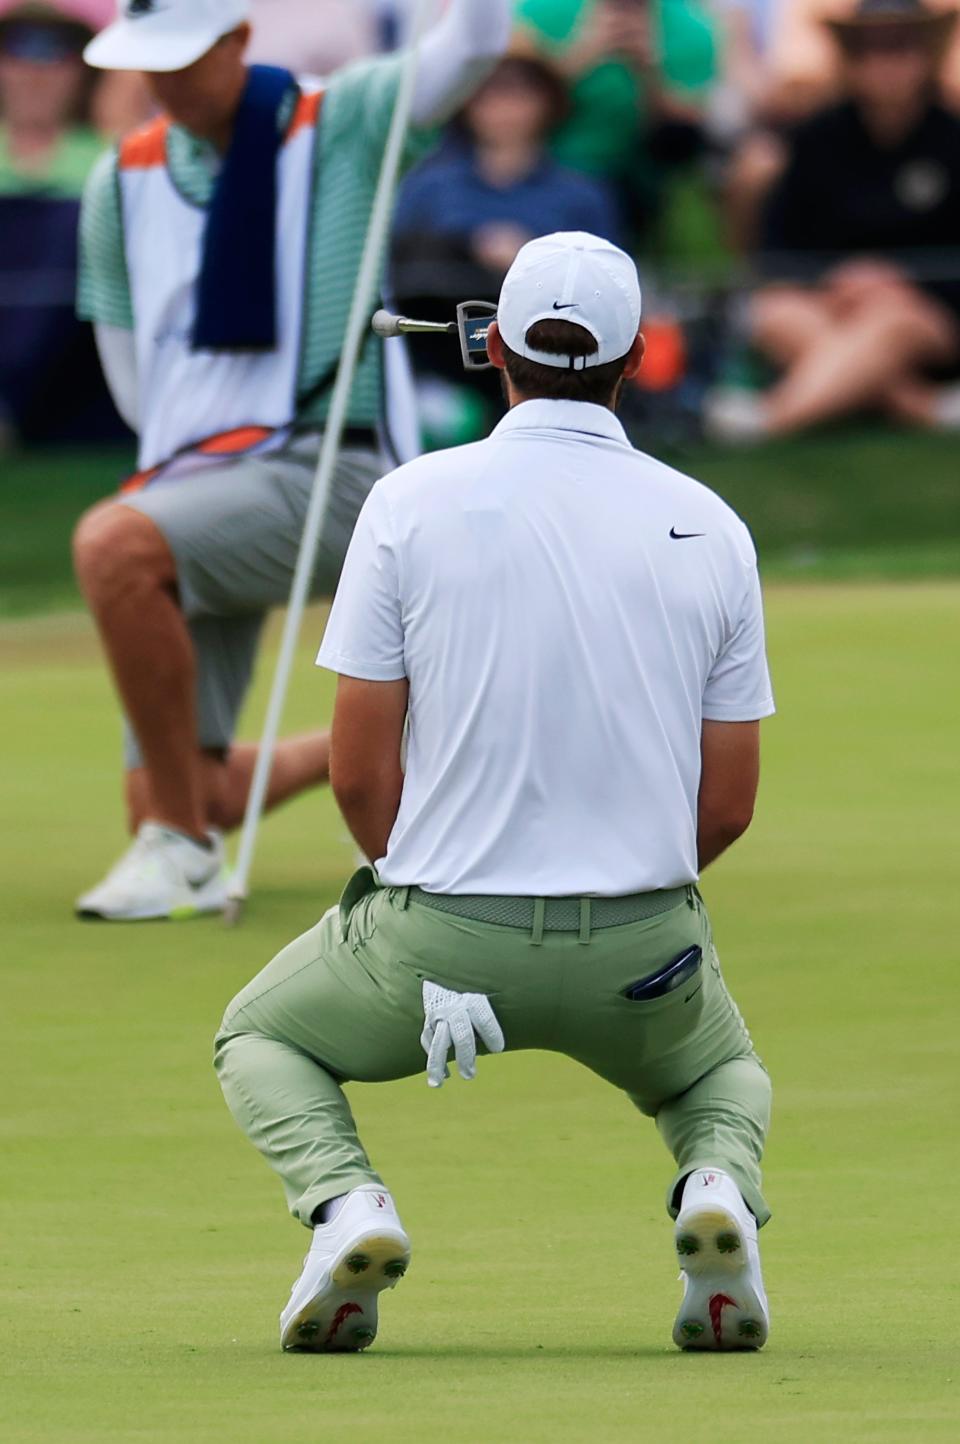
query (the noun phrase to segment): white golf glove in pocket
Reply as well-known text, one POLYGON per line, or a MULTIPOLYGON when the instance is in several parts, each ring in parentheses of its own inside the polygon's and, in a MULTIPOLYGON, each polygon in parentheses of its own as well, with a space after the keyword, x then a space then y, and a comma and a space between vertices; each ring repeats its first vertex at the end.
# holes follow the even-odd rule
POLYGON ((449 1076, 447 1061, 452 1047, 461 1078, 468 1081, 476 1077, 477 1036, 492 1054, 505 1050, 504 1035, 488 998, 477 993, 461 994, 425 980, 423 984, 423 1001, 425 1021, 421 1044, 427 1056, 427 1074, 429 1087, 439 1088, 449 1076))

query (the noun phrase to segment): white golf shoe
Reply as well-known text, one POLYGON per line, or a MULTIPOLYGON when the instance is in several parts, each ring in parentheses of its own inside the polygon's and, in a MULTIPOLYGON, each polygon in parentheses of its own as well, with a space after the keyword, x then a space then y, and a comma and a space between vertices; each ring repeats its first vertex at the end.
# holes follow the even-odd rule
POLYGON ((410 1261, 410 1241, 400 1221, 392 1197, 377 1185, 368 1185, 350 1192, 332 1222, 314 1228, 313 1239, 302 1273, 280 1318, 281 1346, 286 1351, 324 1352, 365 1350, 375 1340, 378 1324, 378 1296, 383 1290, 394 1287, 406 1272, 410 1261))
POLYGON ((684 1283, 684 1297, 673 1331, 674 1342, 682 1349, 725 1351, 762 1348, 769 1333, 769 1310, 762 1277, 755 1220, 730 1176, 719 1170, 702 1169, 687 1177, 675 1230, 675 1241, 684 1283))
POLYGON ((206 849, 186 836, 153 822, 145 822, 128 850, 100 884, 77 900, 76 911, 81 918, 114 921, 181 920, 223 910, 227 897, 227 878, 222 837, 216 833, 210 832, 211 847, 206 849))

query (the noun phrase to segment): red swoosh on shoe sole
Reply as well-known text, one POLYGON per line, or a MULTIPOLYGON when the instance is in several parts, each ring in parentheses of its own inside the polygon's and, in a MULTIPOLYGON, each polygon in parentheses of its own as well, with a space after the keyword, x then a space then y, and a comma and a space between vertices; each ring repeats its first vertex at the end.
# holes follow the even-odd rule
POLYGON ((724 1308, 728 1306, 737 1308, 736 1301, 724 1294, 720 1293, 711 1296, 709 1302, 709 1313, 714 1336, 718 1347, 722 1346, 722 1320, 724 1308))
POLYGON ((329 1347, 335 1340, 340 1330, 348 1318, 355 1314, 362 1314, 362 1309, 357 1303, 347 1303, 340 1307, 334 1317, 329 1331, 324 1342, 325 1347, 329 1347))

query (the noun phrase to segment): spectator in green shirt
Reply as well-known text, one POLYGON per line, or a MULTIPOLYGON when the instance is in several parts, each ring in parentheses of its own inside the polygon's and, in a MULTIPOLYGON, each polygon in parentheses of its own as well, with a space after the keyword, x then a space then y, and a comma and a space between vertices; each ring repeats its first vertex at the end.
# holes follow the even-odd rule
POLYGON ((36 195, 79 198, 87 175, 103 144, 87 120, 91 78, 82 61, 82 50, 94 31, 52 5, 0 6, 0 195, 36 195))
POLYGON ((568 166, 610 178, 640 198, 653 187, 656 168, 651 152, 684 158, 690 154, 690 141, 698 130, 704 99, 717 71, 717 42, 712 20, 696 0, 518 0, 517 20, 547 47, 572 84, 573 112, 554 140, 557 157, 568 166))

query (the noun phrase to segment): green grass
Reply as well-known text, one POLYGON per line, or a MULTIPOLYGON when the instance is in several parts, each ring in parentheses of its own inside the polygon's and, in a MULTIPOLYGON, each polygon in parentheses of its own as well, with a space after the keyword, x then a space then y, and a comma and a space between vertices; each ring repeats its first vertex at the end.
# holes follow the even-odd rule
MULTIPOLYGON (((749 451, 721 451, 697 446, 666 458, 718 490, 752 524, 767 576, 782 579, 891 579, 960 576, 960 541, 957 524, 957 447, 953 437, 909 435, 878 428, 871 430, 834 430, 749 451)), ((79 605, 70 569, 69 540, 75 521, 85 508, 113 491, 132 463, 126 452, 80 453, 62 449, 4 457, 0 471, 0 616, 18 616, 79 605)))
POLYGON ((123 450, 85 453, 60 448, 2 456, 0 460, 0 616, 16 616, 80 605, 71 570, 70 539, 76 520, 86 508, 116 491, 123 477, 132 471, 130 454, 123 450))
MULTIPOLYGON (((960 587, 772 588, 768 610, 781 716, 768 725, 766 778, 756 829, 705 881, 726 970, 776 1082, 776 1113, 766 1178, 776 1217, 763 1237, 775 1332, 761 1356, 701 1357, 676 1354, 668 1340, 679 1291, 661 1196, 672 1170, 653 1128, 612 1091, 566 1061, 534 1054, 487 1061, 476 1084, 430 1094, 422 1081, 351 1091, 365 1139, 399 1199, 417 1251, 409 1279, 385 1301, 380 1341, 366 1357, 282 1357, 274 1328, 307 1238, 285 1215, 277 1184, 227 1116, 208 1062, 212 1035, 226 1000, 285 942, 331 903, 352 859, 329 797, 308 798, 272 821, 264 833, 254 898, 241 931, 228 934, 215 922, 135 928, 86 927, 71 920, 69 900, 113 858, 123 839, 115 776, 118 729, 107 682, 84 622, 51 618, 0 627, 0 685, 4 701, 0 1091, 0 1439, 5 1444, 270 1444, 281 1440, 486 1441, 825 1444, 955 1440, 958 1415, 956 1113, 958 691, 954 655, 960 587)), ((329 688, 306 662, 320 622, 310 619, 289 722, 304 726, 328 714, 329 688)))
POLYGON ((960 541, 956 437, 899 433, 878 425, 870 430, 832 429, 746 451, 694 449, 674 461, 720 493, 748 520, 759 546, 767 575, 787 579, 870 579, 960 575, 960 541))

